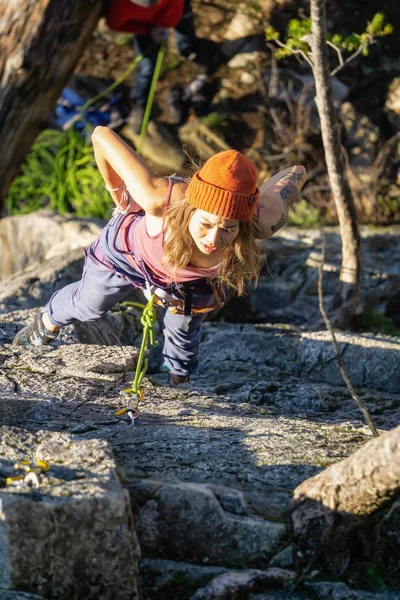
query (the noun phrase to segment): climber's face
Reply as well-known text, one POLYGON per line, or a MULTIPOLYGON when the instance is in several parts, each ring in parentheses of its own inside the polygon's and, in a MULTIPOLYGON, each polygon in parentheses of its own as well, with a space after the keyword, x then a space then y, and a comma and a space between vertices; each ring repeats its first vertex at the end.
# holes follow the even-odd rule
POLYGON ((197 247, 203 254, 210 255, 216 253, 224 247, 233 242, 239 233, 239 221, 227 219, 215 215, 199 209, 196 209, 191 218, 189 224, 189 231, 197 247))

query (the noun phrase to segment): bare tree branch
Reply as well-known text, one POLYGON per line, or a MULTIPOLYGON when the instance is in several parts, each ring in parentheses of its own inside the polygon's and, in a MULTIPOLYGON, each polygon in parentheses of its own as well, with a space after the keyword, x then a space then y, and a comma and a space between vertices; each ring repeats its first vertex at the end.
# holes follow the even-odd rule
POLYGON ((318 284, 318 289, 319 307, 327 329, 331 336, 333 345, 338 361, 340 372, 352 397, 356 402, 364 417, 374 437, 378 437, 379 435, 367 409, 361 398, 354 388, 347 374, 335 334, 323 304, 323 268, 325 260, 326 242, 326 236, 324 231, 321 231, 323 240, 322 244, 321 261, 318 270, 319 275, 318 284))

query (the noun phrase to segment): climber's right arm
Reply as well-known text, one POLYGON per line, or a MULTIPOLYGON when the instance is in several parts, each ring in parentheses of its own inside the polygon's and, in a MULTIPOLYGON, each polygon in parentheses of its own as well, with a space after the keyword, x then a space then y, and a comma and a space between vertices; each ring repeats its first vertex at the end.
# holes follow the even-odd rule
POLYGON ((165 196, 164 186, 160 186, 160 178, 140 156, 112 130, 107 127, 97 126, 92 133, 92 140, 96 162, 105 182, 107 188, 110 192, 116 204, 125 209, 121 204, 123 194, 124 184, 130 195, 141 208, 151 215, 162 217, 164 208, 165 196))

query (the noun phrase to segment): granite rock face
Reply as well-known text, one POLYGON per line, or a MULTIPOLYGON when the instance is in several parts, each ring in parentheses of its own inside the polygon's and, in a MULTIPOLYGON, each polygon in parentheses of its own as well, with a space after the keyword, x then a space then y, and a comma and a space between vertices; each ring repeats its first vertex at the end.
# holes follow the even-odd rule
POLYGON ((40 263, 56 256, 66 256, 72 251, 89 246, 99 234, 104 223, 98 219, 81 219, 65 216, 46 210, 42 210, 25 215, 11 216, 0 220, 0 279, 6 279, 15 273, 21 271, 34 263, 40 263))
MULTIPOLYGON (((279 311, 300 315, 301 306, 309 308, 316 291, 311 279, 306 286, 300 263, 314 260, 311 255, 313 232, 292 241, 288 238, 277 242, 286 248, 302 246, 304 254, 280 273, 281 297, 291 303, 286 307, 271 306, 259 295, 255 307, 275 316, 276 321, 250 324, 210 322, 203 326, 199 371, 193 375, 188 389, 168 388, 166 374, 156 370, 143 380, 142 418, 132 428, 113 415, 125 403, 119 392, 131 385, 141 331, 133 315, 110 314, 103 322, 65 327, 53 346, 24 349, 10 345, 17 330, 32 318, 34 308, 45 303, 50 293, 78 274, 82 259, 72 253, 69 258, 57 256, 43 263, 40 274, 33 265, 0 285, 0 468, 2 576, 0 587, 8 594, 32 593, 46 598, 137 597, 138 542, 146 559, 146 592, 150 600, 174 589, 177 599, 181 593, 181 570, 188 575, 193 594, 225 594, 236 581, 248 597, 288 598, 286 591, 261 583, 270 567, 291 568, 292 550, 286 524, 286 510, 294 488, 304 480, 355 451, 372 436, 341 378, 328 335, 294 323, 278 324, 279 311), (5 479, 13 472, 15 461, 47 459, 52 469, 42 475, 39 489, 4 486, 5 479), (252 568, 265 574, 240 578, 232 569, 252 568), (133 530, 130 509, 135 517, 137 539, 133 530), (58 575, 64 567, 69 571, 63 579, 58 575), (226 577, 212 583, 212 579, 227 573, 226 577)), ((368 334, 341 334, 337 337, 349 375, 381 431, 392 429, 400 422, 400 403, 398 365, 399 347, 395 338, 368 334)), ((398 546, 398 506, 385 525, 388 551, 398 546)), ((322 590, 297 589, 294 598, 324 597, 322 590)), ((368 245, 380 261, 382 241, 371 236, 368 245)), ((333 280, 327 279, 327 293, 333 292, 333 280)), ((375 289, 377 301, 381 302, 381 292, 375 289)), ((274 284, 264 281, 266 291, 274 284)), ((336 593, 332 584, 326 594, 336 593)))
POLYGON ((32 594, 23 592, 13 591, 8 591, 0 590, 0 600, 47 600, 42 597, 32 594))
POLYGON ((116 477, 115 464, 107 443, 99 440, 77 440, 71 435, 43 430, 32 433, 22 429, 2 426, 1 430, 0 455, 0 470, 27 460, 36 465, 37 459, 48 462, 49 470, 37 475, 37 486, 23 481, 5 486, 0 492, 0 587, 4 589, 23 589, 47 598, 57 599, 122 598, 130 599, 139 598, 138 585, 138 568, 139 548, 133 526, 128 495, 116 477))
POLYGON ((224 510, 214 493, 205 486, 187 483, 172 484, 148 480, 129 485, 135 514, 135 522, 143 551, 152 554, 159 554, 175 560, 184 560, 196 562, 208 562, 215 565, 237 565, 259 563, 262 556, 266 562, 282 545, 287 535, 286 526, 281 523, 271 523, 261 518, 235 515, 224 510))

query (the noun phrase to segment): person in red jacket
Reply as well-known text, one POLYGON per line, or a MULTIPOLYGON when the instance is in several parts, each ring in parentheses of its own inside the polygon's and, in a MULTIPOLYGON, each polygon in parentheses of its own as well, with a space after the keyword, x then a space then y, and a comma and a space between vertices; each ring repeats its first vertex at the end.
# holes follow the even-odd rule
POLYGON ((190 0, 109 0, 107 10, 106 21, 109 27, 114 30, 134 33, 134 49, 136 55, 143 55, 143 59, 138 64, 135 74, 134 82, 130 94, 130 99, 134 105, 129 117, 129 124, 136 133, 140 131, 145 107, 158 54, 162 42, 167 36, 167 28, 174 28, 178 50, 181 55, 199 64, 208 68, 208 58, 202 55, 199 41, 195 33, 193 17, 190 0))

